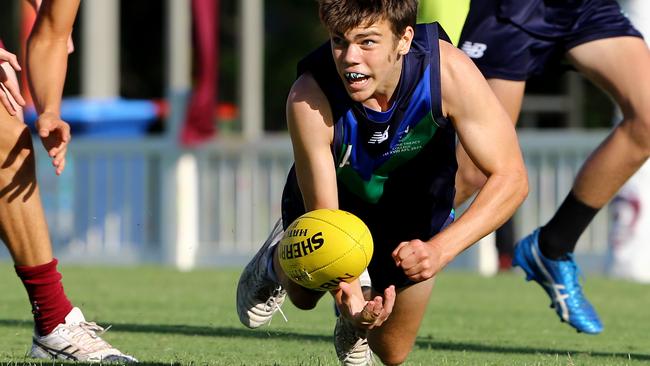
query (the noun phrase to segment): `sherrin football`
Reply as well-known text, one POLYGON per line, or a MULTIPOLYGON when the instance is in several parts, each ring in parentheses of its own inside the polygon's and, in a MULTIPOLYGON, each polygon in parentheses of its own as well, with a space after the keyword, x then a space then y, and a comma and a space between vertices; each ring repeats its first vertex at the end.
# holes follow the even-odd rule
POLYGON ((351 213, 341 210, 319 209, 306 213, 299 217, 286 229, 277 249, 281 267, 290 279, 302 286, 313 290, 326 291, 336 288, 341 281, 350 282, 359 277, 368 265, 373 253, 373 241, 370 231, 363 221, 351 213))

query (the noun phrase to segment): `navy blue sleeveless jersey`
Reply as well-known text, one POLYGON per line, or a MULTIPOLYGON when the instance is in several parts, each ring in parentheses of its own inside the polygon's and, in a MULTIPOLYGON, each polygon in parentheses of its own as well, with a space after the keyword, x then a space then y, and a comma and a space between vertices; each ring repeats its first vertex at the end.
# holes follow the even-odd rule
POLYGON ((562 62, 567 51, 581 44, 600 39, 627 36, 642 37, 622 12, 617 0, 473 0, 461 36, 459 46, 470 56, 486 78, 497 78, 511 80, 525 80, 532 76, 548 72, 557 72, 568 68, 562 62))
MULTIPOLYGON (((373 236, 376 251, 369 267, 374 289, 381 290, 392 284, 401 287, 409 283, 402 270, 397 268, 390 255, 399 242, 416 239, 428 240, 446 225, 453 214, 454 184, 457 165, 455 154, 455 131, 449 120, 442 115, 440 80, 439 39, 449 40, 440 27, 435 23, 417 25, 411 49, 404 59, 401 77, 390 110, 383 112, 373 111, 350 99, 335 66, 328 41, 301 61, 298 66, 298 75, 309 72, 327 97, 331 107, 334 121, 334 140, 332 148, 337 178, 339 207, 360 217, 368 226, 373 236)), ((293 166, 283 192, 282 208, 284 228, 305 211, 293 166)))

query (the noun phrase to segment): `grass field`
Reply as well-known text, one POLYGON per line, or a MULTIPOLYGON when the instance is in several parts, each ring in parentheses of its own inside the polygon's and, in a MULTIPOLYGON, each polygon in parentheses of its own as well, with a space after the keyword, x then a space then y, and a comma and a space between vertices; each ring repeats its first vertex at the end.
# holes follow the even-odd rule
MULTIPOLYGON (((187 273, 156 267, 89 267, 67 266, 62 269, 66 291, 75 304, 83 309, 87 318, 113 328, 103 337, 122 350, 132 354, 148 365, 336 365, 331 336, 333 327, 332 302, 326 298, 315 311, 300 311, 288 304, 284 307, 287 323, 278 314, 268 328, 252 331, 240 326, 235 310, 235 287, 240 270, 199 270, 187 273)), ((603 335, 591 336, 578 334, 557 319, 541 289, 524 282, 519 272, 485 279, 469 273, 449 272, 439 276, 425 321, 407 365, 650 365, 650 288, 641 285, 599 278, 587 278, 587 291, 603 318, 605 329, 603 335)), ((28 363, 38 364, 25 357, 33 330, 25 293, 10 263, 0 263, 0 340, 0 366, 28 363)))

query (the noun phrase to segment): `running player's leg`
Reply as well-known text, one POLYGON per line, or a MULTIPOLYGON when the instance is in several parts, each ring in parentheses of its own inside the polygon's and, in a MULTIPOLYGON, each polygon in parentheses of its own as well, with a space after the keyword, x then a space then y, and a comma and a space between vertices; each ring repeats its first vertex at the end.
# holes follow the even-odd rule
POLYGON ((650 153, 650 110, 647 101, 650 96, 650 53, 642 39, 637 37, 614 37, 587 42, 573 48, 567 54, 572 63, 585 75, 615 98, 623 110, 624 119, 590 156, 581 169, 568 196, 548 223, 519 242, 516 249, 513 264, 521 267, 527 274, 527 278, 537 281, 548 293, 559 316, 579 331, 593 334, 600 333, 603 328, 597 314, 585 296, 579 283, 579 271, 572 255, 578 240, 598 211, 606 204, 622 185, 645 161, 650 153))
POLYGON ((576 31, 566 37, 567 58, 582 73, 614 98, 623 111, 623 120, 590 156, 581 169, 568 196, 549 223, 540 229, 540 250, 551 258, 557 258, 573 251, 577 241, 599 209, 607 203, 623 184, 646 160, 650 152, 650 107, 647 102, 650 97, 650 53, 640 34, 623 14, 616 2, 594 1, 583 4, 575 27, 576 31))
POLYGON ((613 97, 619 105, 623 113, 623 119, 591 155, 583 165, 574 182, 573 188, 553 217, 539 232, 539 249, 549 259, 562 258, 573 252, 579 238, 597 213, 613 196, 631 175, 638 170, 650 155, 650 106, 648 102, 650 98, 650 52, 642 38, 625 36, 600 39, 581 44, 568 51, 568 58, 581 72, 613 97))
POLYGON ((577 69, 614 98, 623 111, 623 120, 590 156, 581 169, 568 196, 548 224, 541 228, 539 235, 541 251, 551 258, 559 258, 573 251, 578 239, 596 214, 612 197, 629 177, 644 163, 650 153, 650 108, 647 103, 650 96, 650 53, 640 34, 622 13, 617 2, 593 1, 582 4, 575 26, 576 30, 566 37, 566 56, 577 69))
POLYGON ((607 203, 625 182, 647 159, 650 154, 650 52, 643 39, 636 37, 618 37, 599 40, 579 45, 568 52, 569 58, 582 73, 612 96, 621 108, 623 115, 623 120, 590 156, 581 169, 574 183, 573 190, 576 197, 590 207, 599 209, 607 203), (603 180, 604 175, 609 179, 603 180))
POLYGON ((624 119, 589 157, 578 174, 571 191, 548 223, 522 240, 516 249, 513 264, 520 266, 525 270, 529 279, 533 279, 543 287, 552 299, 552 303, 561 319, 568 322, 579 331, 593 334, 601 332, 603 327, 594 309, 584 295, 578 280, 579 271, 572 255, 578 240, 596 214, 611 198, 621 186, 647 159, 650 148, 650 110, 647 106, 647 100, 650 95, 650 53, 638 33, 623 15, 615 2, 587 1, 579 11, 575 31, 566 35, 567 56, 577 69, 614 97, 624 111, 624 119))

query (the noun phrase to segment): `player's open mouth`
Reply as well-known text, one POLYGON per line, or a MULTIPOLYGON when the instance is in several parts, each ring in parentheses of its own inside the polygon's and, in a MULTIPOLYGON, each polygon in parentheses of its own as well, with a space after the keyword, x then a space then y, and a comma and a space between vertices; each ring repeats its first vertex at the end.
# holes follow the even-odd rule
POLYGON ((353 72, 347 72, 343 74, 345 78, 348 83, 353 86, 359 86, 369 79, 369 76, 366 75, 361 73, 353 72))

